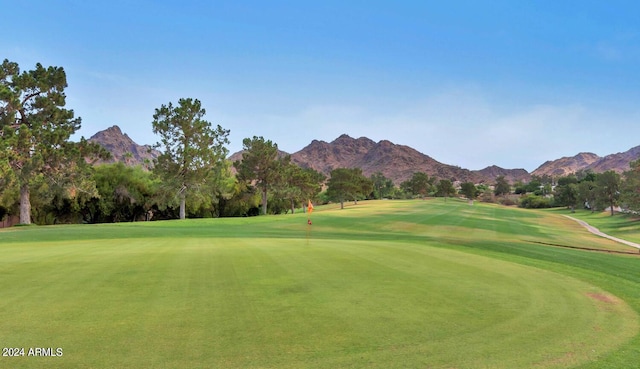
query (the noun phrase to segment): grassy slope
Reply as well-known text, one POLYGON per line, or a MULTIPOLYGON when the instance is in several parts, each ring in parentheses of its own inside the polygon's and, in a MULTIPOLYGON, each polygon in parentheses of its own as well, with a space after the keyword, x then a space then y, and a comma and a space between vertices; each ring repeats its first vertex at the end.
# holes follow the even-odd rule
POLYGON ((571 213, 565 209, 554 209, 546 211, 548 212, 560 214, 565 214, 585 221, 594 226, 603 232, 608 234, 634 242, 640 243, 640 223, 637 216, 625 215, 617 213, 611 217, 609 212, 595 212, 593 213, 587 210, 579 210, 574 213, 571 213))
POLYGON ((85 226, 23 228, 0 232, 0 279, 0 329, 3 346, 64 347, 63 358, 0 358, 0 366, 49 367, 421 367, 526 367, 557 368, 577 366, 618 368, 640 360, 638 322, 640 303, 638 258, 545 246, 539 242, 616 249, 622 247, 591 235, 572 222, 556 215, 483 205, 468 206, 458 201, 370 202, 338 211, 317 209, 310 229, 303 214, 292 216, 85 226))

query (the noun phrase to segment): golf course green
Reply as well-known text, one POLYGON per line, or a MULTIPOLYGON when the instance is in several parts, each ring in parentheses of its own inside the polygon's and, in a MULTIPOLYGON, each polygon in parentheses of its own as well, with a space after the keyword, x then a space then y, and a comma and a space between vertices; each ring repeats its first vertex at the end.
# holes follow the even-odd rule
MULTIPOLYGON (((313 225, 307 225, 307 214, 237 218, 85 225, 17 227, 0 231, 0 368, 634 368, 640 361, 640 254, 637 250, 591 234, 577 223, 562 216, 568 211, 535 211, 454 200, 433 199, 397 201, 366 201, 340 209, 334 205, 317 206, 311 216, 313 225)), ((623 236, 639 239, 640 229, 628 223, 623 236)))

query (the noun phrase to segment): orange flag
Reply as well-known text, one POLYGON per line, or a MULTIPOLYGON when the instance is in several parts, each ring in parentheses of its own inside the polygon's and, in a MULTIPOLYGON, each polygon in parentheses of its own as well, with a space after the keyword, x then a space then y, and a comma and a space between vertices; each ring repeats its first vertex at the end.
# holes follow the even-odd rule
POLYGON ((311 214, 313 210, 314 206, 313 208, 313 205, 309 199, 308 204, 308 213, 311 214))

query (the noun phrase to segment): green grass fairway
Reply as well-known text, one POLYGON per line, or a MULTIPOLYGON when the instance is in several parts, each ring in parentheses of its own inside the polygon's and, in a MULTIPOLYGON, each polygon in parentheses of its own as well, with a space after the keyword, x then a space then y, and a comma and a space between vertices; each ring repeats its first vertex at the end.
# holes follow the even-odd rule
POLYGON ((565 209, 553 209, 544 211, 569 215, 575 218, 583 220, 587 222, 605 233, 633 242, 640 243, 640 217, 633 215, 626 215, 617 213, 612 217, 609 212, 593 212, 586 210, 579 210, 574 213, 571 213, 565 209))
POLYGON ((575 368, 633 368, 640 360, 640 256, 571 249, 576 246, 611 251, 635 251, 593 235, 557 212, 533 211, 451 200, 365 202, 339 210, 332 206, 316 207, 311 228, 306 223, 306 214, 249 218, 196 220, 80 226, 24 227, 0 231, 0 347, 25 348, 25 357, 0 357, 0 368, 575 368), (28 357, 29 348, 62 348, 60 357, 28 357))

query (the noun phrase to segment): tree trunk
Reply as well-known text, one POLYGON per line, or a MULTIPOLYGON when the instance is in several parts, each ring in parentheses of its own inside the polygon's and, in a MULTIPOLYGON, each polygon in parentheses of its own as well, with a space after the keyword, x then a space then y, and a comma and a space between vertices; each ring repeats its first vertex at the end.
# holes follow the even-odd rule
POLYGON ((295 211, 295 204, 293 199, 290 200, 291 205, 291 209, 293 215, 295 211))
POLYGON ((344 202, 341 198, 340 203, 340 209, 344 209, 344 202))
POLYGON ((610 203, 610 212, 611 214, 609 215, 614 216, 614 203, 612 200, 610 203))
POLYGON ((186 195, 184 192, 180 194, 180 206, 179 213, 180 219, 185 219, 186 217, 186 195))
POLYGON ((267 213, 267 190, 265 189, 263 189, 262 194, 262 211, 263 215, 266 215, 267 213))
POLYGON ((30 193, 28 183, 24 183, 20 188, 20 215, 19 224, 31 224, 31 214, 30 193))

